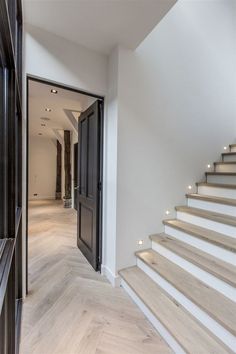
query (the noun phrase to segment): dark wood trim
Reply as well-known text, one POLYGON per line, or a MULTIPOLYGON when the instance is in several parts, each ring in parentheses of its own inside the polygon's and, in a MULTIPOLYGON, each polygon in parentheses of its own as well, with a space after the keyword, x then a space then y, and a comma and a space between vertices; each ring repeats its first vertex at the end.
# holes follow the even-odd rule
POLYGON ((97 268, 100 272, 101 270, 102 258, 103 236, 102 232, 103 228, 103 184, 102 186, 103 178, 103 166, 104 144, 104 96, 102 96, 85 91, 60 83, 52 81, 42 78, 27 74, 26 77, 26 125, 27 129, 26 150, 26 174, 27 178, 26 195, 26 252, 27 261, 26 259, 27 279, 26 285, 27 291, 27 295, 29 290, 28 287, 28 186, 29 180, 28 176, 29 172, 29 113, 29 82, 33 81, 67 90, 85 95, 99 99, 99 105, 101 112, 101 121, 100 128, 101 126, 100 139, 100 184, 99 207, 99 247, 99 256, 97 268))
POLYGON ((104 96, 97 95, 87 91, 78 89, 64 84, 53 81, 47 80, 49 79, 39 78, 39 77, 28 74, 27 75, 27 79, 31 81, 34 81, 42 83, 50 86, 54 86, 58 88, 64 89, 70 91, 82 94, 88 96, 96 98, 103 101, 104 100, 104 96))

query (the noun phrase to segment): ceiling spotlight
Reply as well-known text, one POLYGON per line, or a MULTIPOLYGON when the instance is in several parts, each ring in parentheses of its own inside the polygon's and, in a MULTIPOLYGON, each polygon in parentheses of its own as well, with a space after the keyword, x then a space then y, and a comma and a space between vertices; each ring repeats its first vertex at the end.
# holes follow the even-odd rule
POLYGON ((59 92, 55 89, 51 89, 51 93, 56 94, 59 92))
POLYGON ((47 125, 43 123, 42 122, 41 126, 44 127, 47 125))
POLYGON ((51 112, 51 109, 49 108, 45 108, 46 113, 47 112, 51 112))
POLYGON ((44 135, 42 133, 38 133, 39 137, 40 136, 44 135))
POLYGON ((191 184, 190 186, 189 184, 188 189, 191 190, 192 188, 191 184))

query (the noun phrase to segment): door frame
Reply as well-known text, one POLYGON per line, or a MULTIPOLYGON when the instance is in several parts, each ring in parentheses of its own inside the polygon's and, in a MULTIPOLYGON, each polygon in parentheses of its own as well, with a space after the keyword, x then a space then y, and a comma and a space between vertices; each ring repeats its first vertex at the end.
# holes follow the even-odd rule
POLYGON ((53 86, 59 88, 67 90, 85 95, 96 98, 97 100, 101 101, 101 125, 100 148, 100 179, 102 182, 102 186, 100 191, 99 206, 99 229, 98 233, 99 253, 99 265, 98 270, 101 271, 102 257, 102 243, 103 237, 102 233, 103 227, 102 223, 103 219, 103 206, 104 208, 103 199, 103 173, 104 139, 104 103, 105 97, 100 95, 95 94, 84 90, 79 89, 57 82, 35 76, 26 73, 26 235, 26 245, 25 243, 26 250, 26 296, 29 292, 28 283, 28 223, 28 212, 29 204, 28 200, 29 194, 29 135, 29 81, 35 81, 49 86, 53 86))

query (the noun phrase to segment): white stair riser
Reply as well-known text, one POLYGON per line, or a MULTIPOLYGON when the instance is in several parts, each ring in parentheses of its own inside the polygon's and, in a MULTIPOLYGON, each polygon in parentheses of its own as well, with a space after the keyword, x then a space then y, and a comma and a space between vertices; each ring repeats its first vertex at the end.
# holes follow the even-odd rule
POLYGON ((230 152, 236 152, 236 145, 235 147, 231 147, 230 152))
POLYGON ((177 214, 177 219, 208 229, 221 233, 228 236, 236 238, 236 227, 218 222, 213 221, 202 217, 193 215, 189 213, 178 211, 177 214))
POLYGON ((215 172, 236 172, 236 163, 234 164, 219 164, 215 165, 215 172))
POLYGON ((227 155, 225 156, 224 156, 223 160, 224 162, 231 161, 236 162, 236 155, 231 155, 233 156, 227 155))
POLYGON ((141 269, 154 281, 172 297, 179 303, 193 316, 205 326, 209 330, 217 337, 223 341, 229 348, 234 349, 234 341, 235 339, 233 335, 229 332, 222 326, 199 307, 191 301, 183 294, 156 272, 154 271, 147 265, 143 262, 137 258, 137 266, 141 269))
POLYGON ((236 265, 235 255, 236 254, 232 252, 222 248, 209 242, 203 240, 193 236, 180 230, 178 230, 172 227, 165 225, 165 233, 179 240, 184 242, 205 252, 224 261, 233 265, 236 265))
POLYGON ((201 268, 186 260, 172 251, 164 247, 156 242, 152 242, 152 249, 172 262, 176 264, 203 282, 216 290, 236 303, 236 289, 232 286, 213 275, 209 273, 201 268))
POLYGON ((188 203, 188 206, 205 210, 210 211, 216 212, 232 216, 236 217, 236 206, 232 206, 223 204, 205 201, 203 200, 188 198, 187 205, 188 203))
POLYGON ((176 354, 187 354, 184 350, 175 339, 172 335, 158 319, 153 314, 143 302, 131 288, 125 281, 124 279, 121 279, 121 285, 128 294, 144 314, 154 327, 176 354))
POLYGON ((216 183, 227 184, 231 184, 236 185, 236 176, 218 175, 208 175, 207 178, 207 182, 210 183, 216 183))
POLYGON ((204 186, 198 186, 198 194, 201 194, 206 195, 219 197, 236 199, 236 189, 221 188, 204 186))

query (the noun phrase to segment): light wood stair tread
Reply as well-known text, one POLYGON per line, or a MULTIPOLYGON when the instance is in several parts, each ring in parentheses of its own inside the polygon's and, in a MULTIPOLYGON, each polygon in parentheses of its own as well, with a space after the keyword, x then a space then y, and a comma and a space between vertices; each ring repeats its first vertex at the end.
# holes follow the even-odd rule
POLYGON ((215 276, 220 279, 226 282, 232 286, 236 287, 236 267, 217 258, 194 247, 176 239, 173 237, 164 233, 156 235, 151 235, 150 238, 152 241, 157 243, 178 255, 179 256, 192 263, 215 276))
POLYGON ((236 189, 236 184, 227 184, 217 183, 201 182, 197 182, 196 185, 198 187, 204 186, 207 187, 219 188, 232 189, 236 189))
POLYGON ((230 251, 236 253, 236 239, 233 238, 211 230, 189 223, 176 219, 170 219, 162 221, 164 225, 172 227, 183 232, 211 243, 217 246, 221 247, 230 251))
POLYGON ((199 307, 213 318, 230 332, 236 336, 236 304, 231 300, 199 280, 179 266, 159 254, 151 249, 148 250, 136 252, 136 256, 144 262, 167 281, 199 307))
POLYGON ((193 215, 207 219, 217 222, 236 227, 236 217, 215 212, 197 208, 185 206, 178 206, 174 209, 176 209, 176 211, 188 213, 192 215, 193 215))
POLYGON ((220 175, 225 176, 236 176, 236 172, 223 172, 225 171, 220 172, 208 171, 210 172, 206 172, 204 173, 208 176, 209 175, 215 175, 222 176, 220 175))
POLYGON ((137 266, 125 269, 119 272, 120 275, 129 286, 153 314, 172 335, 187 353, 196 353, 196 347, 198 353, 213 354, 219 353, 221 354, 231 352, 218 342, 195 320, 171 297, 152 280, 141 270, 137 266))
POLYGON ((236 206, 236 199, 226 198, 222 197, 218 197, 209 195, 205 195, 194 193, 192 194, 186 194, 186 197, 192 199, 196 199, 210 202, 222 204, 234 206, 236 206))
POLYGON ((232 165, 236 164, 236 161, 222 161, 218 162, 214 162, 214 165, 231 165, 232 163, 232 165))

